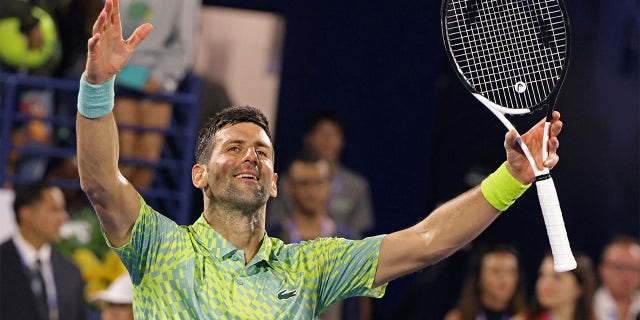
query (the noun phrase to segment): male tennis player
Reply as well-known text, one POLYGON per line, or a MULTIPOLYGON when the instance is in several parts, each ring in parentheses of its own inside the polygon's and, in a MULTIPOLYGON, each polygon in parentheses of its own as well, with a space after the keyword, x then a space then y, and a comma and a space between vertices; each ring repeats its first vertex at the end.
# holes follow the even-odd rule
MULTIPOLYGON (((248 107, 227 108, 211 120, 198 138, 196 162, 192 169, 193 184, 203 191, 205 211, 193 225, 180 227, 148 206, 118 169, 118 135, 112 112, 114 75, 125 65, 135 48, 151 30, 152 25, 144 24, 125 42, 122 38, 117 0, 108 0, 93 28, 93 36, 88 42, 88 61, 80 85, 77 122, 78 157, 81 185, 93 204, 107 240, 125 263, 134 284, 134 313, 138 319, 221 319, 225 318, 266 319, 311 319, 325 310, 331 303, 350 296, 382 296, 389 281, 437 262, 471 241, 528 188, 535 178, 528 162, 517 145, 515 132, 508 133, 505 138, 507 161, 483 183, 444 204, 415 226, 397 232, 356 241, 333 238, 324 238, 286 246, 279 240, 265 235, 265 215, 267 199, 277 195, 273 145, 266 119, 258 110, 248 107)), ((556 137, 562 126, 559 113, 554 113, 549 142, 549 157, 543 161, 535 154, 540 166, 553 167, 558 162, 556 137)), ((539 138, 544 125, 541 121, 522 137, 532 151, 541 150, 539 138)))

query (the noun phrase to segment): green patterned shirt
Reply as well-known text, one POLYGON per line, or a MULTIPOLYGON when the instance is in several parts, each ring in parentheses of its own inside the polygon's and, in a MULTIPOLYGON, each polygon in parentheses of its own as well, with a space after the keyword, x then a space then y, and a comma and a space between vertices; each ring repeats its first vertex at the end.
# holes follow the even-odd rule
POLYGON ((243 251, 237 249, 211 228, 202 216, 191 226, 179 226, 171 220, 155 211, 141 199, 141 209, 133 228, 131 241, 120 248, 114 248, 128 269, 134 285, 134 313, 136 319, 312 319, 338 300, 354 296, 382 297, 387 284, 371 290, 377 268, 379 249, 384 235, 354 241, 337 238, 321 238, 296 244, 285 245, 281 240, 265 235, 259 250, 253 259, 245 265, 243 251))

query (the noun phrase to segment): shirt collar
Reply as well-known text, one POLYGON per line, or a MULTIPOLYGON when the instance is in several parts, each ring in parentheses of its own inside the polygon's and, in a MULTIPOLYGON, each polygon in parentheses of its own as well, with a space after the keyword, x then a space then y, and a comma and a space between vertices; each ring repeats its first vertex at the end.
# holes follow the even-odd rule
MULTIPOLYGON (((202 214, 190 228, 195 235, 196 241, 200 243, 207 251, 220 260, 230 257, 239 250, 211 227, 202 214)), ((251 266, 261 261, 265 261, 268 264, 273 267, 273 260, 277 260, 277 255, 274 253, 277 246, 270 237, 269 238, 265 231, 260 248, 256 255, 246 266, 251 266)))
POLYGON ((17 250, 23 261, 27 266, 32 267, 35 263, 36 259, 40 260, 42 264, 49 264, 50 260, 52 247, 47 243, 43 244, 41 248, 37 251, 23 236, 18 229, 14 234, 12 238, 17 250))

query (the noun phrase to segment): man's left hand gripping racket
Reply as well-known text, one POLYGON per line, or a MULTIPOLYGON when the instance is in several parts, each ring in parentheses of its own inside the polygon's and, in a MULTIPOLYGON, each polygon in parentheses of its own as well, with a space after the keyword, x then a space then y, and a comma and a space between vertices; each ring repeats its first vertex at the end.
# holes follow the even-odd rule
MULTIPOLYGON (((550 121, 560 88, 565 77, 569 61, 570 39, 568 15, 562 0, 443 0, 441 15, 442 34, 447 54, 456 72, 468 90, 481 102, 510 130, 515 128, 504 114, 526 114, 542 109, 548 110, 542 143, 542 159, 547 159, 550 121)), ((554 267, 557 272, 572 270, 577 266, 571 251, 555 187, 548 169, 539 170, 526 144, 518 136, 518 142, 526 155, 536 177, 536 185, 554 260, 554 267)))

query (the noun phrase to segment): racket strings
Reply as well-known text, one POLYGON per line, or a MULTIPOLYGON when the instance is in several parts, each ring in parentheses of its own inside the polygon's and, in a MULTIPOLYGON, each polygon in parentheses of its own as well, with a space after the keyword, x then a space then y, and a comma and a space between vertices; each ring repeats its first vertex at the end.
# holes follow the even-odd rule
POLYGON ((567 50, 567 37, 563 13, 556 1, 513 1, 495 0, 478 4, 478 0, 452 0, 447 7, 445 24, 450 50, 459 70, 474 89, 499 105, 509 108, 523 109, 535 106, 545 99, 558 82, 562 71, 567 50))

